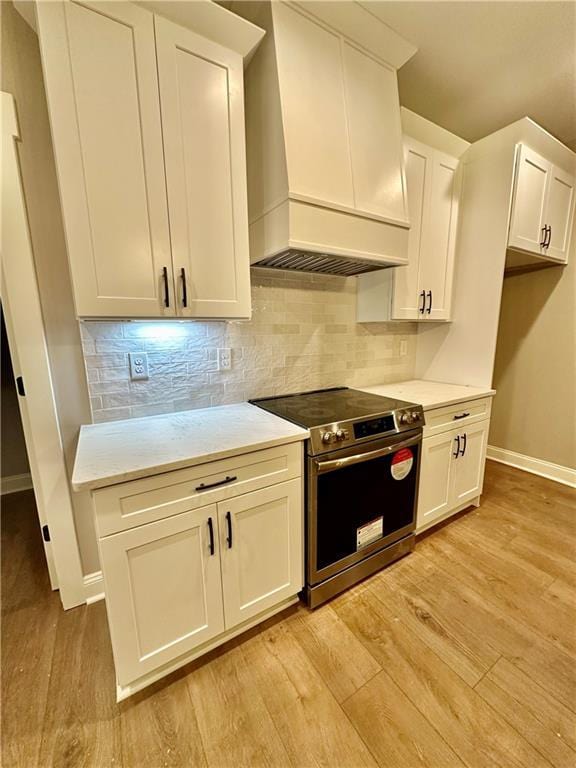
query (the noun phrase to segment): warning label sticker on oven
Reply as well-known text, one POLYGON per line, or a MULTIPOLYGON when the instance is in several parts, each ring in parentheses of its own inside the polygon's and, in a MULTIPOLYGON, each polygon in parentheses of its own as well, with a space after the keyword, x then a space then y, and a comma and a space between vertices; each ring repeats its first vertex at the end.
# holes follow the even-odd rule
POLYGON ((381 538, 383 534, 383 517, 379 517, 365 524, 357 529, 357 551, 365 547, 381 538))
POLYGON ((396 480, 402 480, 409 474, 412 468, 414 460, 413 454, 411 450, 407 448, 404 448, 394 454, 391 464, 391 471, 392 477, 396 480))

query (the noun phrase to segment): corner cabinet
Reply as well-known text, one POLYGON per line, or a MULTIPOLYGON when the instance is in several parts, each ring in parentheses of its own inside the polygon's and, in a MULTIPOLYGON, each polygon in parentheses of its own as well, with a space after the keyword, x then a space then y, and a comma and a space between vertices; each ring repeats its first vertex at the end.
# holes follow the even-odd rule
POLYGON ((416 531, 421 532, 472 504, 478 506, 483 484, 491 404, 490 397, 425 412, 426 414, 422 451, 416 531))
POLYGON ((358 276, 358 322, 396 320, 446 321, 451 319, 451 305, 460 185, 458 170, 458 160, 409 137, 404 138, 404 154, 409 213, 411 224, 408 242, 408 266, 358 276))
POLYGON ((65 2, 37 3, 37 22, 76 310, 78 317, 164 317, 245 318, 250 316, 250 298, 242 56, 132 3, 65 2))
POLYGON ((514 180, 512 209, 508 242, 508 248, 532 254, 542 259, 563 263, 567 263, 574 213, 575 197, 574 193, 575 181, 574 177, 525 145, 518 145, 517 150, 514 180))
POLYGON ((297 595, 303 585, 303 505, 302 446, 298 442, 93 491, 107 611, 116 671, 118 700, 126 697, 298 600, 297 595))

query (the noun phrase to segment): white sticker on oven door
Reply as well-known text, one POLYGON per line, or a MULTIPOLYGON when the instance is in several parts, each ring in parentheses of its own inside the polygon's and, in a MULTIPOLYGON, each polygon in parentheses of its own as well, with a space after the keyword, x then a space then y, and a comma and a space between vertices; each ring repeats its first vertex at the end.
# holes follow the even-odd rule
POLYGON ((414 459, 412 451, 408 448, 404 448, 394 454, 391 464, 391 471, 392 477, 396 480, 403 480, 410 472, 412 468, 414 459))
POLYGON ((383 535, 383 517, 379 517, 365 524, 357 529, 357 551, 380 539, 383 535))

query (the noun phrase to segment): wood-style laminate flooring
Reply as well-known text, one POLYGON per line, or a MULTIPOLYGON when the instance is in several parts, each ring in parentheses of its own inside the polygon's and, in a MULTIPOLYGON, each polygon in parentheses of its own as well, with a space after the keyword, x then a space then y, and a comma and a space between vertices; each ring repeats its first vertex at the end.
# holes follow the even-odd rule
POLYGON ((301 607, 289 611, 119 705, 115 704, 113 663, 103 602, 63 612, 57 594, 50 592, 31 491, 3 498, 2 514, 2 739, 4 768, 204 766, 213 768, 271 766, 353 768, 357 766, 507 768, 576 768, 576 571, 575 567, 576 491, 489 461, 482 505, 420 539, 413 554, 312 613, 301 607))

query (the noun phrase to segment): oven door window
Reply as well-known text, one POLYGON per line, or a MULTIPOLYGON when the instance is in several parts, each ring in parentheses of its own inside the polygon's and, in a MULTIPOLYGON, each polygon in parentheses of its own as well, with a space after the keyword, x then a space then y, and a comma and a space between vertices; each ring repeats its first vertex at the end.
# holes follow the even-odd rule
POLYGON ((406 534, 405 528, 414 524, 420 444, 414 444, 407 449, 321 474, 317 476, 316 553, 316 570, 320 571, 348 558, 352 562, 392 542, 406 534))

